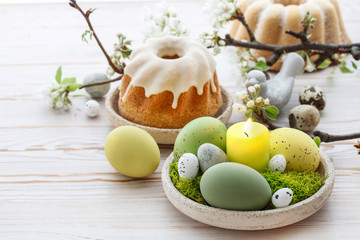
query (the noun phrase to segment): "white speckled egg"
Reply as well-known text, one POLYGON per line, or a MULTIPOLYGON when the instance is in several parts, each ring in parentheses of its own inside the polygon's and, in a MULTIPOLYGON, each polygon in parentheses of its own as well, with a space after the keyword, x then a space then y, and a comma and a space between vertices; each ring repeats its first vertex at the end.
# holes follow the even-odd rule
MULTIPOLYGON (((89 87, 86 87, 85 90, 92 98, 96 98, 105 96, 109 90, 110 88, 110 83, 107 84, 97 85, 89 87)), ((106 74, 102 73, 93 73, 89 75, 88 75, 84 78, 83 83, 84 85, 108 81, 109 80, 106 74)))
POLYGON ((326 98, 321 88, 317 86, 311 85, 306 85, 300 92, 299 96, 299 100, 301 104, 305 104, 314 106, 315 107, 320 111, 324 109, 326 104, 326 98))
POLYGON ((229 160, 227 156, 224 151, 215 145, 210 143, 206 143, 201 145, 198 149, 197 154, 200 166, 201 171, 204 172, 209 168, 214 165, 223 162, 228 162, 229 160))
POLYGON ((199 170, 199 163, 198 159, 194 154, 190 153, 184 153, 180 158, 178 162, 178 172, 180 177, 183 178, 190 180, 194 179, 197 175, 199 170))
POLYGON ((86 115, 90 117, 96 117, 99 113, 99 111, 100 107, 98 102, 94 100, 90 100, 86 102, 84 107, 86 115))
POLYGON ((300 105, 290 110, 288 114, 289 124, 291 128, 295 128, 304 131, 311 131, 315 129, 318 124, 320 120, 320 114, 319 110, 315 107, 310 105, 300 105))
POLYGON ((273 194, 272 199, 272 203, 276 208, 280 208, 285 207, 289 205, 293 197, 293 193, 291 189, 287 188, 283 188, 278 190, 273 194))
POLYGON ((283 173, 286 168, 286 160, 284 156, 280 154, 279 154, 272 157, 269 162, 268 167, 271 171, 277 171, 281 173, 283 173))

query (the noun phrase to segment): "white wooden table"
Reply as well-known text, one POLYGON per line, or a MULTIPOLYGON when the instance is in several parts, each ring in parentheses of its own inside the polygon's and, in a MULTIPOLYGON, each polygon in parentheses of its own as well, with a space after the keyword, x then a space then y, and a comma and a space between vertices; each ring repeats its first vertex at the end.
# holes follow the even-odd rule
MULTIPOLYGON (((360 234, 360 158, 355 147, 356 139, 326 144, 322 144, 321 149, 333 159, 336 171, 336 179, 333 193, 325 206, 311 217, 293 225, 279 229, 252 232, 224 230, 202 224, 191 219, 177 211, 170 203, 163 192, 160 175, 163 162, 170 153, 171 149, 161 149, 161 164, 154 174, 145 179, 130 179, 118 173, 108 164, 103 149, 106 136, 113 128, 102 107, 99 118, 87 118, 82 110, 85 98, 75 99, 73 109, 65 114, 48 109, 37 90, 51 82, 58 66, 62 64, 64 76, 75 76, 81 81, 84 76, 93 72, 104 72, 107 66, 104 58, 94 41, 86 44, 81 41, 81 35, 87 27, 79 13, 68 6, 67 1, 54 3, 40 3, 0 4, 0 239, 178 239, 182 238, 197 239, 206 238, 253 239, 358 239, 360 234)), ((287 125, 286 113, 298 103, 298 93, 305 84, 315 84, 323 88, 328 98, 327 105, 317 129, 336 134, 360 131, 360 73, 330 75, 330 69, 320 72, 299 76, 296 80, 293 97, 280 116, 279 124, 287 125)), ((92 18, 93 23, 106 48, 110 51, 116 39, 115 33, 123 32, 138 45, 142 44, 145 6, 154 7, 155 1, 121 1, 106 3, 85 3, 79 2, 83 8, 98 7, 92 18)), ((211 28, 199 12, 205 1, 170 1, 195 36, 205 29, 211 28)), ((339 0, 348 33, 354 42, 360 42, 360 2, 355 0, 339 0)), ((221 84, 233 93, 239 89, 235 81, 223 78, 221 84)), ((111 85, 116 88, 118 82, 111 85)))

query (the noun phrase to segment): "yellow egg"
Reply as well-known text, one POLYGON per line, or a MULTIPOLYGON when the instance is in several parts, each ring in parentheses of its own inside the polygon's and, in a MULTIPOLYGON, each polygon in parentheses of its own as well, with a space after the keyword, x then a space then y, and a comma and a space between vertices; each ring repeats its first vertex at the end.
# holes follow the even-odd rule
POLYGON ((131 177, 144 177, 153 173, 157 168, 160 162, 160 151, 158 146, 152 136, 145 131, 139 128, 131 126, 122 126, 113 130, 107 137, 105 144, 105 153, 109 162, 116 170, 124 175, 131 177))
POLYGON ((286 161, 286 170, 291 171, 297 171, 301 172, 307 170, 311 170, 315 171, 319 165, 320 159, 320 155, 319 150, 316 144, 313 139, 303 132, 299 130, 291 128, 280 128, 270 132, 270 159, 277 154, 281 154, 285 157, 286 161))

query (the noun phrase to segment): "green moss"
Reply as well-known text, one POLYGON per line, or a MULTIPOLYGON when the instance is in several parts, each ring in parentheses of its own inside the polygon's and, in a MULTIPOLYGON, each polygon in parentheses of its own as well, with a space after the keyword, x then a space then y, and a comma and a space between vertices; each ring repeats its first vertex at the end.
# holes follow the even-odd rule
MULTIPOLYGON (((321 177, 319 173, 311 171, 297 172, 294 171, 281 173, 279 172, 273 172, 267 169, 262 174, 269 184, 273 193, 282 188, 290 188, 293 192, 293 198, 290 204, 294 204, 303 200, 311 196, 317 192, 324 183, 325 177, 321 177)), ((194 180, 190 180, 184 179, 179 177, 177 166, 177 160, 170 165, 170 176, 173 183, 180 193, 189 198, 199 203, 207 205, 207 204, 200 191, 200 187, 201 173, 194 180)))
POLYGON ((202 196, 200 190, 200 183, 201 175, 199 174, 195 179, 191 180, 184 179, 179 177, 178 171, 177 160, 170 165, 170 176, 173 183, 180 193, 189 198, 193 200, 202 204, 207 204, 203 197, 202 196))
POLYGON ((303 200, 311 196, 317 192, 324 183, 325 177, 321 177, 319 173, 308 170, 303 172, 296 172, 294 171, 281 173, 277 172, 273 172, 267 168, 262 174, 269 184, 271 188, 273 193, 282 188, 290 188, 293 192, 293 198, 290 204, 294 204, 303 200))

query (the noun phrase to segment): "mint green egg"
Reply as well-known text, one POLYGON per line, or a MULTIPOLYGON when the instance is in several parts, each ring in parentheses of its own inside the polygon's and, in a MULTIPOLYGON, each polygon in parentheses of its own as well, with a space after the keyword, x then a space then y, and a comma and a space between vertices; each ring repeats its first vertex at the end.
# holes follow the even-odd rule
MULTIPOLYGON (((110 83, 107 84, 97 85, 89 87, 86 87, 85 90, 91 97, 96 98, 102 97, 106 95, 108 92, 110 88, 110 83)), ((84 78, 83 83, 84 85, 108 81, 108 78, 106 74, 102 73, 93 73, 88 75, 84 78)))
POLYGON ((197 151, 200 146, 205 143, 211 143, 219 147, 225 152, 226 150, 226 133, 227 129, 223 122, 222 122, 216 118, 210 117, 201 117, 193 120, 183 127, 176 139, 174 145, 174 158, 176 161, 185 153, 192 153, 197 156, 197 151))
POLYGON ((258 172, 252 168, 239 163, 229 162, 220 163, 209 168, 203 175, 200 182, 200 189, 203 196, 209 205, 215 207, 224 209, 248 211, 253 210, 260 210, 266 207, 270 201, 272 196, 271 188, 265 178, 258 172))

